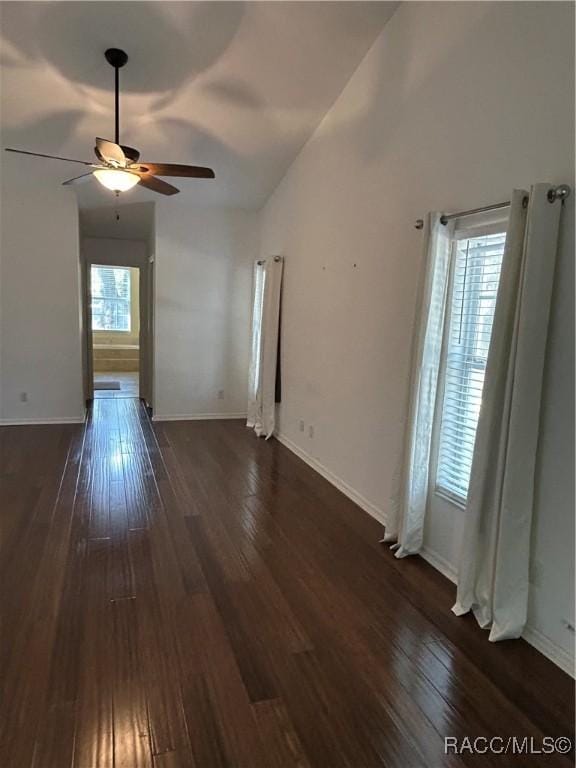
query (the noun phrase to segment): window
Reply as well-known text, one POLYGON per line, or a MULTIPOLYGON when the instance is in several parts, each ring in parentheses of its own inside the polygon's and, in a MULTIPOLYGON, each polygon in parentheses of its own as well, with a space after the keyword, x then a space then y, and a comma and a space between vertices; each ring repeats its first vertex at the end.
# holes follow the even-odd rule
POLYGON ((492 328, 506 235, 495 226, 489 229, 455 233, 452 252, 451 275, 441 369, 440 418, 436 470, 436 490, 460 504, 466 504, 476 432, 479 417, 488 352, 492 328))
POLYGON ((266 274, 263 263, 256 261, 254 276, 254 293, 252 319, 252 336, 251 367, 250 378, 251 390, 256 394, 260 377, 261 355, 262 328, 264 297, 264 290, 266 274))
POLYGON ((131 332, 131 295, 130 268, 98 266, 92 265, 91 270, 91 296, 92 328, 96 331, 112 331, 131 332))

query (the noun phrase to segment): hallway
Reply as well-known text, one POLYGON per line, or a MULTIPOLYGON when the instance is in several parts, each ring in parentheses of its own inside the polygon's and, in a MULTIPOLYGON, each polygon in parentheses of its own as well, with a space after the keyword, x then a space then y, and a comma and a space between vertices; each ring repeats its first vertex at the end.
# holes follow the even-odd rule
POLYGON ((406 768, 447 766, 570 765, 569 757, 520 758, 506 755, 444 755, 444 736, 565 736, 573 733, 572 683, 568 677, 524 642, 490 644, 472 619, 452 616, 453 586, 417 556, 400 561, 378 543, 380 525, 276 441, 259 441, 240 421, 200 421, 152 423, 136 399, 96 399, 87 425, 5 427, 0 430, 0 503, 3 527, 1 568, 3 631, 0 672, 4 687, 0 764, 14 768, 163 768, 239 766, 246 768, 406 768))
POLYGON ((127 371, 113 371, 111 372, 94 372, 94 382, 95 386, 93 395, 95 399, 126 398, 139 398, 139 373, 127 371), (114 388, 108 388, 110 383, 114 384, 114 388))

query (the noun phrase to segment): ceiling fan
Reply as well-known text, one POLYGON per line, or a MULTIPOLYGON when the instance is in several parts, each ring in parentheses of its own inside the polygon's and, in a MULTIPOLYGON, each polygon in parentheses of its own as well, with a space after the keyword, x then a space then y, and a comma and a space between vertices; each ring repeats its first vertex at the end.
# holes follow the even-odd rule
POLYGON ((119 133, 119 71, 128 61, 128 55, 121 49, 111 48, 105 51, 106 60, 115 70, 115 142, 96 137, 96 145, 94 150, 99 162, 94 163, 17 149, 7 148, 6 151, 75 163, 90 167, 94 170, 64 182, 63 185, 75 185, 89 180, 95 177, 103 186, 117 194, 128 190, 139 183, 144 187, 160 194, 169 195, 177 194, 180 190, 159 178, 161 176, 211 179, 215 177, 214 170, 206 167, 167 163, 139 163, 140 153, 134 148, 120 144, 119 133))

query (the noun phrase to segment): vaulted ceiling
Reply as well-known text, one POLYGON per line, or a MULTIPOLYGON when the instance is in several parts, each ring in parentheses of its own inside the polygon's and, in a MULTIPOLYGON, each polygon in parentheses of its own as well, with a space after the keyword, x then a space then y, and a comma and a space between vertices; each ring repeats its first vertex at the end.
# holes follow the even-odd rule
MULTIPOLYGON (((177 186, 196 203, 260 208, 330 107, 398 4, 393 2, 1 2, 0 7, 2 85, 0 118, 2 145, 92 160, 94 137, 113 138, 113 71, 102 56, 107 47, 125 48, 130 60, 121 73, 121 142, 138 148, 149 162, 181 162, 214 167, 217 177, 215 181, 177 179, 177 186)), ((109 194, 93 181, 78 189, 80 203, 83 207, 112 202, 109 194)), ((4 161, 19 164, 22 173, 42 173, 43 163, 55 162, 12 155, 4 161)), ((155 199, 154 194, 138 187, 130 192, 130 203, 155 199)), ((61 181, 79 174, 76 166, 61 163, 61 181)))

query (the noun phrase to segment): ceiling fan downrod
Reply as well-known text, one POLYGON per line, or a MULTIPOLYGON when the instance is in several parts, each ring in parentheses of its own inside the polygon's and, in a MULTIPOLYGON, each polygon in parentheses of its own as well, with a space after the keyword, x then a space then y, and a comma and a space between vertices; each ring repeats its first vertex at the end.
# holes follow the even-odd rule
POLYGON ((119 145, 119 70, 128 62, 128 56, 125 51, 115 48, 110 48, 105 51, 105 57, 108 62, 115 69, 115 143, 119 145))
MULTIPOLYGON (((173 195, 179 192, 177 188, 160 178, 160 176, 206 179, 212 179, 216 176, 211 168, 184 164, 166 163, 153 163, 139 164, 140 154, 138 149, 120 144, 120 107, 119 100, 120 94, 119 71, 128 61, 128 56, 125 51, 117 48, 108 48, 104 54, 107 61, 115 70, 115 143, 96 136, 94 150, 98 163, 12 148, 6 148, 7 151, 44 158, 80 164, 90 169, 81 175, 63 182, 64 186, 79 184, 94 178, 107 189, 115 193, 118 199, 119 192, 127 191, 138 184, 156 193, 164 195, 173 195)), ((119 221, 118 210, 116 216, 119 221)))

